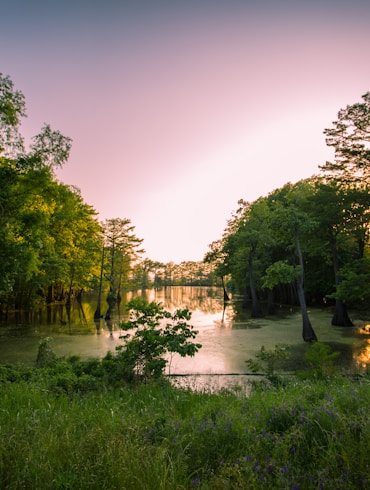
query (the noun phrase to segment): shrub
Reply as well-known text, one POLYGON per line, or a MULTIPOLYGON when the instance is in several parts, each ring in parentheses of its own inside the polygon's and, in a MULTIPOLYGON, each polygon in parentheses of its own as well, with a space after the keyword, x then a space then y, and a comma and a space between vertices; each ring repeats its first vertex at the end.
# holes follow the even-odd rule
POLYGON ((271 383, 276 384, 281 384, 281 379, 275 372, 276 366, 278 361, 286 359, 288 355, 287 351, 287 347, 279 345, 275 345, 275 349, 266 349, 263 345, 255 356, 257 360, 252 359, 248 359, 246 363, 253 373, 261 372, 265 373, 267 378, 271 383))
POLYGON ((55 365, 57 361, 57 356, 51 348, 50 344, 52 339, 48 337, 46 337, 39 342, 38 351, 36 362, 36 367, 50 367, 55 365))
POLYGON ((312 344, 305 354, 305 359, 309 364, 312 369, 308 372, 299 372, 298 375, 303 378, 308 377, 323 378, 337 374, 338 369, 335 365, 335 360, 339 357, 340 353, 338 352, 333 352, 330 346, 321 342, 317 342, 312 344))
POLYGON ((123 345, 117 347, 118 352, 117 359, 124 368, 124 374, 127 380, 157 378, 161 376, 168 362, 164 357, 167 353, 178 353, 181 357, 192 356, 201 348, 200 344, 194 343, 190 340, 195 338, 197 333, 188 322, 191 318, 191 314, 188 309, 179 309, 172 313, 165 310, 161 304, 154 302, 149 302, 141 297, 132 299, 128 304, 130 320, 121 323, 121 329, 131 332, 120 337, 124 341, 123 345))

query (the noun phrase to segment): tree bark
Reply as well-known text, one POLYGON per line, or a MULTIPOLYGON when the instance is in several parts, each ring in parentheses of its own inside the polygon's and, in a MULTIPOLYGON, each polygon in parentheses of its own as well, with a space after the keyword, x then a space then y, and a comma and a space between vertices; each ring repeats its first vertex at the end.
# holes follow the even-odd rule
POLYGON ((101 304, 102 284, 103 274, 104 258, 104 245, 102 251, 101 266, 99 284, 99 289, 97 303, 97 307, 94 314, 94 319, 102 318, 101 317, 101 304))
POLYGON ((49 285, 48 288, 46 302, 50 304, 51 303, 52 303, 54 298, 53 297, 53 286, 51 285, 49 285))
POLYGON ((311 324, 308 314, 304 290, 304 265, 302 253, 300 243, 298 236, 296 238, 296 244, 299 262, 301 269, 301 273, 297 280, 297 285, 298 297, 301 309, 302 319, 302 334, 304 341, 309 342, 317 341, 318 340, 311 324))
POLYGON ((263 317, 263 313, 258 298, 255 287, 254 279, 253 274, 253 259, 254 251, 255 247, 251 249, 248 261, 249 269, 249 278, 251 298, 252 305, 252 309, 251 314, 252 318, 259 318, 263 317))
POLYGON ((353 323, 349 317, 346 306, 341 300, 337 299, 336 298, 335 305, 335 306, 331 323, 334 326, 345 326, 352 327, 353 323))
MULTIPOLYGON (((331 323, 334 326, 348 326, 352 327, 353 324, 348 315, 346 305, 339 299, 335 299, 335 305, 331 323)), ((336 240, 334 236, 331 241, 331 248, 332 258, 334 271, 335 283, 337 289, 341 281, 339 273, 339 262, 337 249, 336 244, 336 240)))
POLYGON ((221 276, 222 285, 223 289, 223 297, 224 303, 230 301, 230 299, 227 293, 224 282, 224 276, 221 276))
POLYGON ((317 341, 318 340, 311 324, 308 313, 306 304, 305 297, 304 289, 302 283, 302 278, 298 278, 298 285, 297 283, 298 290, 298 296, 300 304, 302 317, 302 334, 304 341, 309 342, 317 341))
POLYGON ((267 308, 268 314, 271 315, 275 314, 276 308, 275 309, 274 297, 274 293, 272 289, 268 289, 267 292, 267 304, 268 302, 267 308))

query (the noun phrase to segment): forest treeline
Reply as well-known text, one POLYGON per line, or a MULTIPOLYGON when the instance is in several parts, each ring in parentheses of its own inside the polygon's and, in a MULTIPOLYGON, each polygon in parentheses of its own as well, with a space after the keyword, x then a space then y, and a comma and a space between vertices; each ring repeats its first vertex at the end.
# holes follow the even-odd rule
POLYGON ((5 316, 10 309, 29 309, 40 303, 59 301, 70 302, 72 297, 79 297, 82 291, 102 291, 108 301, 108 314, 120 297, 121 291, 129 287, 161 286, 170 284, 185 285, 191 284, 200 285, 212 284, 212 265, 194 262, 170 263, 166 264, 143 258, 142 239, 136 236, 134 227, 129 218, 111 218, 102 223, 98 221, 96 211, 84 201, 76 187, 60 183, 55 176, 55 170, 65 164, 68 159, 72 141, 46 124, 33 139, 27 150, 20 129, 22 119, 27 115, 24 94, 15 88, 11 78, 0 74, 0 309, 0 315, 5 316))
POLYGON ((31 308, 39 302, 69 301, 83 291, 95 290, 107 298, 110 310, 120 298, 121 292, 126 288, 171 285, 204 285, 227 284, 227 289, 241 294, 251 307, 253 316, 259 316, 266 312, 272 312, 275 304, 300 304, 302 308, 305 340, 311 340, 315 337, 306 312, 306 304, 321 304, 328 301, 335 304, 333 323, 337 325, 351 324, 345 307, 365 308, 370 298, 369 210, 370 124, 370 93, 365 94, 360 102, 341 110, 331 128, 324 131, 328 145, 334 148, 336 161, 322 165, 318 175, 294 184, 290 183, 253 202, 239 201, 237 210, 233 213, 221 238, 211 244, 203 262, 161 263, 143 257, 143 240, 136 236, 134 226, 128 218, 113 218, 99 223, 96 211, 84 201, 76 187, 63 184, 56 179, 55 170, 68 160, 72 140, 45 124, 26 150, 20 129, 22 119, 27 114, 24 94, 15 88, 11 78, 0 74, 0 313, 4 316, 9 309, 31 308))
POLYGON ((347 326, 353 325, 347 313, 347 308, 367 309, 370 302, 370 250, 369 246, 370 210, 369 178, 370 174, 370 91, 362 97, 362 101, 339 111, 337 120, 332 123, 332 127, 324 130, 327 145, 334 148, 335 160, 320 166, 318 174, 293 184, 289 183, 254 202, 238 201, 238 208, 229 221, 222 237, 211 244, 205 260, 214 264, 218 275, 229 281, 229 286, 238 291, 250 305, 253 317, 261 317, 264 313, 260 300, 265 299, 267 312, 272 313, 276 304, 300 304, 302 313, 303 325, 303 336, 305 340, 317 340, 307 313, 307 305, 334 304, 332 325, 347 326))

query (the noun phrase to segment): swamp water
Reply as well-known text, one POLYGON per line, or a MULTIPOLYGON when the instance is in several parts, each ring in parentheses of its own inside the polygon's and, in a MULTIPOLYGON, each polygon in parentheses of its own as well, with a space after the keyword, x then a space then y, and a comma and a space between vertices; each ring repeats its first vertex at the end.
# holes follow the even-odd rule
MULTIPOLYGON (((251 320, 249 310, 242 310, 236 297, 224 306, 222 289, 203 287, 167 287, 167 288, 128 292, 109 320, 102 319, 94 320, 97 301, 96 295, 84 295, 81 303, 74 301, 68 309, 65 305, 55 305, 27 313, 9 315, 8 320, 0 322, 0 362, 21 363, 33 365, 36 359, 39 341, 46 337, 52 338, 51 346, 58 356, 78 354, 81 358, 102 357, 121 343, 120 336, 124 333, 118 324, 127 317, 124 304, 134 296, 141 295, 152 301, 161 302, 165 308, 172 311, 178 308, 188 308, 192 313, 191 323, 198 332, 196 341, 203 346, 193 358, 185 358, 175 355, 169 359, 166 374, 177 375, 179 382, 197 386, 218 387, 243 384, 249 371, 245 361, 258 353, 262 345, 271 350, 278 344, 288 346, 288 358, 279 368, 286 372, 294 371, 302 366, 302 360, 309 345, 302 340, 302 322, 299 308, 281 309, 275 315, 251 320)), ((309 309, 310 319, 319 341, 326 343, 334 350, 340 352, 339 365, 358 371, 370 366, 370 331, 367 331, 370 319, 349 313, 355 327, 332 327, 331 322, 331 309, 309 309)), ((102 314, 108 305, 102 300, 102 314)))

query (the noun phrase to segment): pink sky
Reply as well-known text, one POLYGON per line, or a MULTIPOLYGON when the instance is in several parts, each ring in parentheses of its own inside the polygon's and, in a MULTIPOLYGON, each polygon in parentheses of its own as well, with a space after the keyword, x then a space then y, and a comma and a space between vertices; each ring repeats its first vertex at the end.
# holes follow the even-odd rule
POLYGON ((326 146, 323 131, 336 117, 339 109, 360 100, 362 95, 370 89, 370 2, 361 0, 283 1, 190 1, 181 3, 160 1, 143 2, 68 0, 59 3, 20 0, 3 7, 0 19, 0 71, 12 78, 15 84, 26 96, 28 116, 23 125, 24 134, 29 137, 37 133, 45 121, 74 140, 70 160, 58 174, 59 179, 80 188, 84 200, 95 208, 101 220, 118 217, 131 219, 150 259, 164 261, 201 260, 212 241, 221 237, 227 221, 240 198, 251 201, 290 181, 294 182, 318 172, 318 166, 334 155, 326 146))

